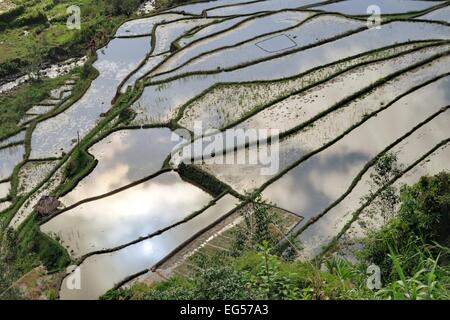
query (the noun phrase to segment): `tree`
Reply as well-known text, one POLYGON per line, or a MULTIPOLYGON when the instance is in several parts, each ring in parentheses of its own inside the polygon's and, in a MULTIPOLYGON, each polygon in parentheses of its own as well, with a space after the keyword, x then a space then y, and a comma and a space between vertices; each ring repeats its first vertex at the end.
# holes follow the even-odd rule
POLYGON ((26 72, 30 75, 32 80, 39 81, 41 77, 40 70, 43 63, 43 61, 45 53, 43 47, 43 45, 35 42, 32 42, 29 46, 28 51, 30 52, 30 56, 29 63, 26 68, 26 72))
POLYGON ((384 225, 394 216, 397 207, 400 201, 399 191, 395 186, 391 184, 391 180, 402 172, 403 168, 398 162, 396 154, 389 152, 382 156, 376 163, 374 168, 375 172, 370 175, 371 179, 371 189, 369 195, 363 199, 366 200, 373 197, 376 192, 381 191, 373 201, 371 206, 372 214, 379 214, 383 219, 384 225))
MULTIPOLYGON (((420 263, 420 253, 424 252, 424 248, 430 249, 431 255, 437 255, 443 250, 437 244, 446 246, 450 245, 450 174, 445 171, 433 177, 422 177, 415 185, 402 187, 400 196, 401 204, 397 214, 389 223, 379 230, 371 232, 364 243, 364 249, 362 253, 363 259, 374 263, 380 267, 383 273, 383 277, 396 279, 393 262, 389 256, 393 254, 390 246, 394 249, 394 253, 401 256, 400 260, 404 269, 405 274, 414 274, 420 263)), ((449 261, 448 252, 441 255, 440 262, 447 265, 449 261)))

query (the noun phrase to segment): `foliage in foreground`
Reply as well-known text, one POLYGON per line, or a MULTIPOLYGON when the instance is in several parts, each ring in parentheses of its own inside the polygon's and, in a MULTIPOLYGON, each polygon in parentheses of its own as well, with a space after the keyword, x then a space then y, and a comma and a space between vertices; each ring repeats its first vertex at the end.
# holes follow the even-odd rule
POLYGON ((313 263, 296 261, 287 261, 284 256, 272 250, 273 236, 268 230, 271 223, 271 217, 260 207, 255 211, 265 219, 256 219, 260 222, 256 227, 259 243, 250 248, 242 246, 242 242, 251 243, 256 239, 242 241, 242 233, 237 233, 232 253, 222 253, 207 257, 197 257, 196 264, 199 271, 188 277, 175 276, 168 280, 152 285, 136 284, 129 288, 110 290, 102 299, 140 299, 157 300, 180 299, 450 299, 450 268, 448 261, 450 250, 444 245, 448 245, 450 202, 450 173, 441 173, 433 177, 424 177, 415 185, 403 188, 401 194, 401 204, 397 215, 379 231, 372 232, 364 241, 364 248, 357 254, 359 261, 353 264, 341 257, 334 255, 313 263), (369 290, 367 284, 367 265, 375 263, 381 267, 383 287, 379 290, 369 290))

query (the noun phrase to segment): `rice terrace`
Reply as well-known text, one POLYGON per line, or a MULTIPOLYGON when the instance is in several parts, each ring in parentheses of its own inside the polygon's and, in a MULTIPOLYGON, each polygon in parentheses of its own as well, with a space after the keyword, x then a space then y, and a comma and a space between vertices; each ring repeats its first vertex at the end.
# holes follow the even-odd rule
POLYGON ((129 0, 0 0, 0 300, 385 300, 450 300, 450 47, 450 1, 418 0, 129 0))

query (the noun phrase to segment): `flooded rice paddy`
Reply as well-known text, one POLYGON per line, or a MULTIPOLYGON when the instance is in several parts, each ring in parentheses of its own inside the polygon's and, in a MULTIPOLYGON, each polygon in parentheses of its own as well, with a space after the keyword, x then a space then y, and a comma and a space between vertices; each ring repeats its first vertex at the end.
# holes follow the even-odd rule
POLYGON ((446 7, 432 11, 431 12, 426 14, 419 17, 417 18, 419 19, 432 20, 437 21, 441 21, 445 22, 450 23, 450 7, 446 6, 446 7))
MULTIPOLYGON (((67 83, 51 93, 51 98, 32 107, 22 121, 35 123, 0 141, 0 212, 14 204, 13 194, 22 195, 23 202, 11 218, 9 225, 17 229, 34 212, 33 208, 42 196, 54 195, 62 202, 62 208, 42 220, 39 229, 63 245, 81 273, 81 289, 72 291, 70 273, 60 286, 61 299, 96 299, 114 286, 148 273, 164 259, 171 259, 248 200, 249 192, 260 192, 264 200, 303 218, 293 230, 302 242, 304 259, 312 258, 333 240, 363 234, 362 224, 378 227, 380 219, 363 212, 355 216, 370 188, 375 159, 387 152, 395 152, 404 171, 394 184, 413 183, 421 176, 449 169, 448 125, 450 114, 450 43, 449 8, 439 1, 381 0, 375 1, 347 0, 330 3, 308 0, 264 0, 260 1, 218 0, 184 5, 124 23, 105 47, 98 50, 94 66, 99 74, 80 98, 61 109, 61 103, 72 95, 73 83, 67 83), (180 138, 173 129, 194 130, 198 126, 203 129, 279 130, 280 140, 274 151, 275 171, 267 175, 261 173, 265 163, 225 164, 227 158, 250 157, 246 142, 257 142, 261 137, 246 140, 234 149, 219 148, 213 162, 194 163, 189 167, 199 174, 189 175, 179 161, 188 157, 170 155, 175 147, 180 147, 180 138), (380 28, 367 28, 364 17, 373 1, 379 6, 382 14, 402 15, 403 20, 391 20, 386 15, 380 28), (83 152, 96 161, 74 180, 68 176, 74 155, 83 152), (206 181, 212 177, 223 183, 220 193, 206 181), (18 184, 10 182, 14 170, 18 184), (41 117, 57 110, 52 118, 41 117), (27 144, 26 128, 32 138, 27 144)), ((226 133, 216 131, 211 137, 223 141, 226 133)))
POLYGON ((10 178, 13 170, 23 159, 24 154, 25 150, 23 145, 16 145, 18 146, 13 146, 2 149, 0 149, 0 157, 1 161, 0 166, 0 181, 10 178))
POLYGON ((188 215, 205 207, 213 198, 202 190, 180 179, 178 174, 171 172, 162 174, 148 181, 113 195, 94 201, 82 204, 53 219, 42 227, 43 231, 56 234, 72 254, 77 257, 91 252, 118 246, 159 230, 187 217, 188 215))
POLYGON ((103 113, 107 112, 111 107, 111 102, 116 94, 117 88, 127 75, 136 68, 150 50, 150 37, 140 37, 142 38, 122 39, 114 39, 105 47, 98 51, 98 58, 94 65, 100 75, 94 80, 86 93, 68 109, 54 117, 39 123, 33 133, 31 141, 31 158, 36 159, 58 156, 71 150, 75 143, 78 136, 83 136, 89 131, 93 129, 103 113))
POLYGON ((210 16, 227 16, 239 14, 247 14, 245 15, 254 14, 260 12, 275 11, 283 9, 288 9, 301 8, 306 6, 310 6, 316 4, 321 1, 313 0, 284 0, 281 2, 278 0, 265 0, 265 1, 241 4, 237 4, 230 6, 212 9, 207 10, 207 14, 210 16))
MULTIPOLYGON (((369 160, 402 137, 424 120, 440 111, 442 107, 450 105, 450 96, 448 92, 450 84, 450 78, 446 77, 413 92, 396 102, 387 109, 365 123, 328 148, 307 160, 286 174, 279 180, 270 185, 263 193, 266 198, 280 206, 298 213, 307 218, 323 210, 341 195, 350 185, 353 179, 369 160), (297 203, 283 200, 283 192, 288 189, 298 193, 297 203), (376 124, 380 131, 375 135, 371 124, 376 124), (432 97, 434 97, 430 103, 425 102, 432 97)), ((411 141, 407 145, 419 154, 407 155, 404 147, 398 156, 399 162, 405 164, 417 158, 429 148, 435 145, 445 138, 447 134, 442 126, 448 118, 449 111, 439 115, 429 123, 417 129, 421 132, 435 128, 428 135, 429 140, 419 134, 421 139, 407 137, 407 141, 411 141)), ((405 146, 405 141, 400 145, 405 146)))
POLYGON ((17 192, 20 195, 26 194, 30 192, 41 182, 45 180, 55 167, 57 163, 56 159, 55 161, 30 161, 26 163, 22 166, 20 171, 18 175, 19 179, 19 184, 17 192))
POLYGON ((6 198, 8 196, 10 189, 10 183, 8 182, 3 182, 5 183, 0 183, 0 199, 6 198))
POLYGON ((393 14, 413 12, 418 12, 443 3, 438 1, 420 1, 400 0, 379 0, 375 1, 369 0, 347 0, 324 5, 322 6, 318 6, 314 9, 330 12, 337 12, 352 15, 367 15, 369 6, 375 5, 379 7, 382 14, 393 14))
POLYGON ((272 14, 259 16, 252 18, 247 17, 246 20, 231 28, 215 35, 203 39, 176 53, 154 72, 155 74, 169 71, 173 69, 181 66, 187 62, 202 54, 226 47, 231 47, 253 38, 279 30, 291 28, 299 24, 312 15, 312 13, 304 12, 288 11, 272 14))
POLYGON ((24 141, 26 132, 27 131, 23 130, 18 133, 5 139, 0 142, 0 148, 4 148, 6 146, 24 141))
POLYGON ((150 269, 156 263, 167 255, 177 247, 201 230, 218 219, 232 209, 237 203, 236 199, 231 196, 226 196, 194 218, 163 233, 114 252, 95 255, 88 258, 81 264, 80 270, 83 275, 80 290, 68 290, 64 283, 60 293, 62 299, 85 298, 83 299, 95 298, 128 276, 144 270, 150 269))
POLYGON ((86 177, 68 194, 60 200, 67 206, 83 200, 87 198, 98 196, 118 189, 143 178, 153 175, 162 170, 164 163, 177 141, 172 141, 172 132, 167 128, 156 128, 152 129, 121 130, 112 133, 89 149, 89 152, 98 162, 93 171, 86 177), (142 147, 152 143, 152 148, 142 147))

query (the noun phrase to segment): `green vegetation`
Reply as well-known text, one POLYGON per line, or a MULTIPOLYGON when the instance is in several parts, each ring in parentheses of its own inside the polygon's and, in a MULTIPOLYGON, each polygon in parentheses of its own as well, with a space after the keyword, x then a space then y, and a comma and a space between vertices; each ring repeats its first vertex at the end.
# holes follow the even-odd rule
POLYGON ((60 196, 66 194, 72 190, 77 184, 95 168, 99 161, 93 158, 87 151, 83 149, 78 146, 72 154, 71 154, 66 166, 64 169, 65 170, 64 174, 65 176, 64 182, 58 188, 56 193, 60 196))
POLYGON ((87 151, 99 138, 104 137, 110 133, 111 125, 117 124, 114 119, 117 118, 121 121, 125 121, 121 112, 127 113, 126 109, 136 98, 140 91, 131 90, 119 96, 114 105, 106 114, 105 112, 103 119, 98 123, 96 128, 78 142, 76 148, 74 148, 72 152, 64 156, 61 162, 61 166, 67 160, 67 165, 65 169, 65 177, 64 182, 60 185, 58 187, 54 194, 59 197, 68 193, 86 176, 94 169, 98 161, 91 156, 87 151))
POLYGON ((21 86, 12 92, 3 93, 0 97, 0 139, 9 135, 10 135, 19 130, 19 123, 29 109, 43 100, 49 97, 49 92, 63 85, 64 81, 70 76, 59 77, 55 79, 44 79, 36 80, 21 86))
POLYGON ((21 297, 18 291, 10 289, 11 284, 23 274, 35 266, 35 262, 31 256, 21 257, 16 253, 15 247, 17 240, 17 236, 11 229, 4 233, 4 234, 0 240, 0 299, 17 299, 21 297))
POLYGON ((208 174, 192 165, 188 165, 181 163, 178 169, 180 174, 182 178, 200 187, 214 196, 218 196, 229 189, 226 185, 214 177, 208 174))
POLYGON ((232 235, 233 241, 231 246, 230 255, 236 257, 240 256, 246 248, 256 248, 260 243, 265 242, 271 247, 275 247, 277 243, 281 240, 280 233, 275 226, 280 224, 280 216, 270 209, 270 206, 262 202, 259 195, 255 200, 254 206, 251 215, 244 215, 244 223, 238 225, 232 229, 232 235))
POLYGON ((178 5, 185 4, 190 2, 194 2, 191 0, 155 0, 154 4, 155 8, 156 9, 158 10, 171 7, 178 5))
MULTIPOLYGON (((361 240, 365 248, 355 253, 360 260, 354 264, 336 255, 328 255, 310 263, 298 261, 299 245, 290 237, 288 248, 279 249, 278 244, 284 235, 277 228, 277 215, 269 210, 270 206, 257 199, 251 216, 244 216, 244 222, 234 228, 231 250, 209 255, 197 254, 192 257, 192 263, 196 266, 187 277, 177 276, 155 285, 136 284, 132 288, 110 290, 103 299, 365 299, 369 298, 398 299, 449 299, 449 249, 450 205, 449 174, 443 173, 434 177, 423 177, 417 185, 403 188, 399 198, 395 187, 385 185, 402 170, 397 166, 395 156, 388 154, 377 163, 373 177, 375 190, 384 189, 375 200, 373 214, 381 216, 386 224, 381 230, 371 232, 367 238, 361 240), (381 267, 384 287, 376 292, 367 289, 367 265, 375 263, 381 267)), ((47 63, 93 51, 107 41, 117 26, 134 13, 141 0, 79 0, 82 13, 82 30, 68 30, 65 25, 68 15, 65 10, 74 3, 63 0, 28 1, 16 0, 17 6, 12 10, 0 15, 0 49, 3 54, 0 58, 0 77, 23 72, 34 72, 47 63)), ((21 226, 17 233, 2 226, 3 234, 0 238, 0 298, 18 298, 20 293, 9 289, 16 279, 42 263, 50 272, 60 270, 71 262, 67 252, 58 242, 39 231, 39 218, 34 213, 21 226)), ((58 195, 65 194, 95 167, 96 161, 86 150, 97 139, 119 123, 128 124, 136 115, 129 107, 139 94, 131 90, 116 99, 113 107, 90 133, 78 143, 73 152, 64 156, 59 165, 65 165, 65 179, 54 193, 58 195)), ((47 97, 49 92, 62 84, 68 76, 55 79, 38 79, 0 97, 0 139, 19 131, 19 122, 29 108, 47 97)), ((216 196, 230 190, 228 186, 192 166, 181 165, 179 171, 183 178, 195 183, 216 196)), ((96 74, 91 65, 92 60, 83 67, 75 71, 84 82, 74 90, 74 97, 80 98, 82 90, 96 74)), ((19 196, 14 209, 7 210, 1 218, 5 223, 25 199, 19 196)), ((182 0, 156 0, 156 8, 187 2, 182 0)), ((48 289, 45 293, 48 299, 58 298, 56 289, 48 289)), ((17 167, 13 176, 14 194, 17 188, 17 167)), ((27 147, 33 128, 27 131, 27 147)), ((242 96, 238 105, 246 104, 242 96)))
MULTIPOLYGON (((45 64, 71 57, 84 55, 88 50, 92 50, 105 44, 118 26, 133 15, 142 0, 113 1, 99 0, 83 0, 76 3, 81 9, 81 30, 69 30, 65 24, 70 14, 65 11, 74 3, 67 0, 48 0, 44 1, 14 0, 16 7, 0 15, 0 79, 12 76, 16 74, 35 72, 45 64)), ((50 91, 62 85, 67 76, 63 76, 56 79, 39 79, 21 86, 13 91, 2 94, 0 98, 0 140, 20 130, 18 124, 25 114, 27 110, 47 97, 50 91)), ((80 70, 76 70, 72 74, 79 74, 82 80, 92 79, 93 70, 89 62, 80 70)), ((163 1, 157 1, 158 9, 170 4, 163 1)), ((124 112, 125 123, 131 115, 124 112)))
POLYGON ((137 0, 116 1, 98 0, 83 0, 75 2, 67 0, 47 0, 43 1, 21 0, 14 0, 16 8, 3 14, 0 25, 0 50, 2 54, 0 58, 0 78, 24 72, 38 60, 38 64, 63 60, 71 57, 83 55, 94 43, 97 48, 106 43, 117 27, 128 18, 137 8, 141 1, 137 0), (80 7, 81 13, 81 29, 68 29, 66 23, 71 13, 66 10, 74 4, 80 7), (40 54, 36 55, 37 50, 40 54))
POLYGON ((41 263, 50 271, 59 270, 68 265, 70 259, 65 249, 57 242, 53 240, 40 231, 37 222, 37 218, 36 214, 31 215, 21 227, 17 233, 17 237, 15 243, 15 250, 18 257, 23 257, 32 256, 35 261, 39 261, 41 263))
POLYGON ((89 166, 91 164, 89 163, 93 161, 93 158, 86 153, 78 149, 77 149, 72 156, 67 165, 65 169, 65 172, 66 178, 72 178, 78 174, 81 170, 89 166))
MULTIPOLYGON (((101 47, 105 44, 113 34, 118 26, 132 17, 143 0, 80 0, 75 2, 68 0, 45 0, 41 1, 29 0, 13 0, 16 7, 0 15, 0 62, 0 78, 27 72, 31 69, 36 70, 36 65, 63 60, 72 57, 84 55, 86 51, 101 47), (81 29, 68 29, 66 24, 71 14, 67 9, 73 5, 77 5, 81 12, 81 29), (40 54, 36 55, 37 50, 40 54)), ((187 0, 155 0, 156 9, 163 9, 171 6, 188 2, 187 0)))
MULTIPOLYGON (((108 291, 102 299, 302 299, 450 299, 450 271, 449 258, 450 250, 445 246, 449 244, 450 211, 450 173, 443 172, 433 177, 423 177, 416 185, 402 188, 400 208, 397 214, 380 230, 374 231, 362 241, 364 248, 356 252, 358 263, 352 263, 340 257, 339 251, 312 262, 290 261, 285 254, 274 251, 274 234, 271 230, 273 216, 267 213, 265 205, 255 207, 255 220, 246 222, 247 233, 237 230, 235 240, 237 249, 230 252, 222 252, 209 256, 195 254, 189 261, 197 266, 189 277, 175 276, 166 281, 151 285, 139 283, 129 288, 122 288, 108 291), (382 289, 371 291, 368 286, 367 266, 373 263, 377 264, 382 270, 381 280, 383 285, 382 289)), ((388 157, 379 163, 380 168, 393 159, 388 157)))
POLYGON ((122 110, 119 115, 119 121, 124 124, 128 124, 136 117, 136 113, 133 109, 129 108, 125 108, 127 109, 122 110))
POLYGON ((46 291, 46 295, 48 300, 57 300, 58 296, 58 293, 56 289, 51 288, 46 291))
MULTIPOLYGON (((0 240, 0 299, 21 299, 20 294, 16 289, 12 289, 11 286, 17 279, 34 268, 43 265, 50 271, 60 270, 69 264, 70 260, 65 250, 55 241, 40 232, 35 220, 35 216, 32 216, 17 233, 12 229, 6 229, 0 240)), ((55 297, 55 292, 49 292, 50 297, 55 297)))
MULTIPOLYGON (((9 234, 13 235, 10 241, 1 241, 0 246, 0 258, 1 288, 8 291, 0 298, 9 299, 19 297, 17 292, 8 289, 14 281, 38 266, 43 265, 50 272, 59 271, 69 264, 71 260, 67 252, 60 244, 43 233, 39 229, 39 220, 35 212, 20 226, 18 232, 5 229, 13 214, 25 199, 18 197, 15 208, 5 212, 0 218, 3 223, 0 227, 3 235, 9 234)), ((97 129, 79 142, 78 146, 73 153, 64 156, 60 165, 67 163, 64 183, 53 193, 63 194, 72 188, 85 176, 95 167, 96 162, 86 151, 89 143, 95 139, 97 133, 124 109, 134 97, 135 92, 131 91, 118 98, 110 114, 105 115, 106 119, 100 122, 97 129)), ((84 80, 74 88, 73 99, 78 99, 89 85, 90 81, 98 73, 88 64, 75 72, 84 80)), ((56 291, 48 290, 44 293, 50 299, 56 298, 56 291)), ((21 88, 7 96, 18 105, 20 100, 13 100, 15 95, 21 88)), ((37 80, 33 85, 32 89, 36 88, 35 84, 48 83, 47 80, 37 80)), ((48 80, 49 81, 63 81, 67 79, 63 77, 56 80, 48 80)), ((39 102, 42 97, 47 97, 46 93, 39 96, 39 102)), ((49 86, 47 90, 41 90, 47 92, 54 88, 49 86)), ((27 89, 23 89, 26 96, 27 89)))
POLYGON ((372 232, 364 242, 365 248, 362 252, 362 257, 366 260, 371 261, 380 266, 383 272, 384 277, 390 280, 396 280, 397 274, 395 256, 401 260, 403 271, 407 274, 414 274, 425 258, 435 258, 441 253, 440 260, 445 263, 446 254, 440 246, 450 246, 450 174, 442 173, 432 177, 422 177, 418 183, 412 186, 404 187, 401 193, 401 206, 396 216, 384 227, 380 231, 372 232))

